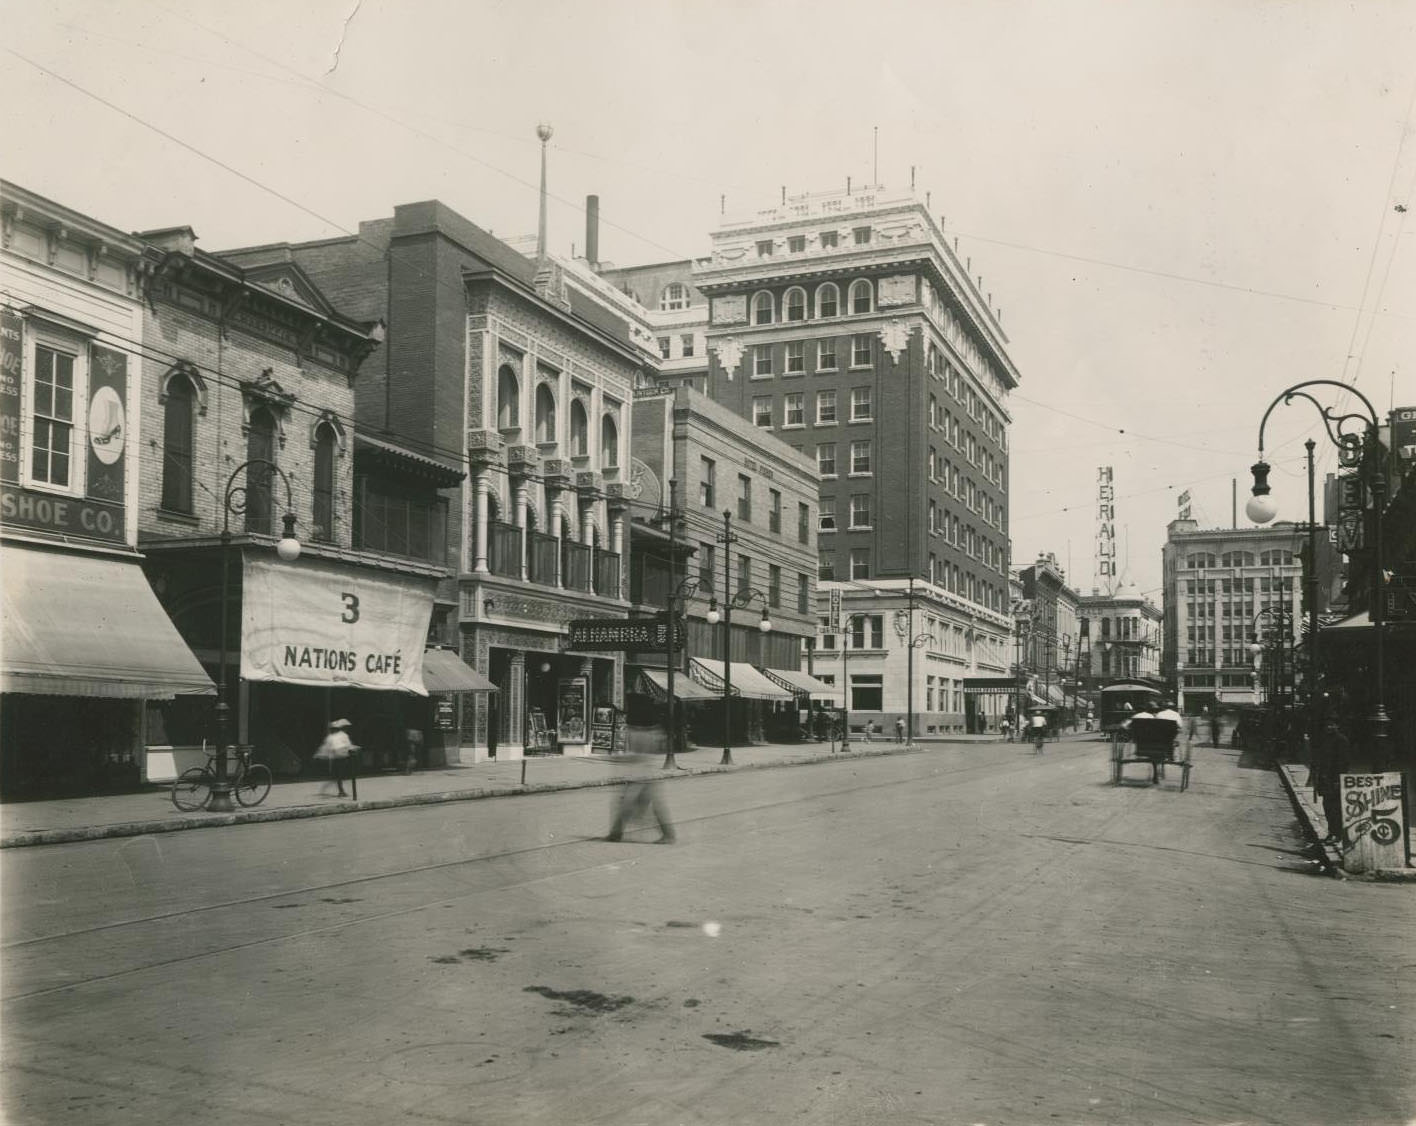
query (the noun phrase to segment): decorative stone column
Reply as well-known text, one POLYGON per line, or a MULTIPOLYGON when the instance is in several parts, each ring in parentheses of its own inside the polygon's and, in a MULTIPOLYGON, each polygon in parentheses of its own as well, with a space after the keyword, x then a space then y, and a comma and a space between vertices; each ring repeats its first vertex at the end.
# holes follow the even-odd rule
POLYGON ((528 481, 524 478, 517 478, 514 487, 515 522, 519 530, 521 547, 520 554, 520 581, 525 582, 528 578, 528 556, 529 544, 527 532, 528 516, 528 481))
POLYGON ((503 726, 506 740, 498 746, 498 760, 515 761, 524 758, 525 744, 525 712, 526 708, 525 685, 525 671, 526 653, 518 650, 511 654, 506 685, 503 689, 503 695, 507 698, 502 701, 505 719, 503 726))
POLYGON ((473 572, 483 574, 489 573, 488 558, 488 541, 489 537, 488 518, 489 499, 491 490, 490 471, 484 467, 477 471, 475 482, 475 506, 474 553, 473 572))
POLYGON ((623 599, 628 598, 628 575, 629 569, 625 554, 625 537, 626 521, 629 505, 629 499, 625 485, 619 482, 607 483, 604 489, 610 523, 612 549, 619 559, 619 590, 615 593, 616 597, 623 599))

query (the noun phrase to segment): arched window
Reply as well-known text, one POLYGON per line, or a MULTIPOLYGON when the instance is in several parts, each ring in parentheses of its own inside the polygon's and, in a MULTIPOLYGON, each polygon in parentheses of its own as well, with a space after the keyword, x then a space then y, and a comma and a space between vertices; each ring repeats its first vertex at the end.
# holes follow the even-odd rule
POLYGON ((171 379, 167 387, 164 408, 163 464, 161 507, 166 511, 190 514, 194 511, 193 485, 194 477, 194 427, 196 396, 195 389, 187 376, 178 374, 171 379))
POLYGON ((601 466, 606 469, 618 467, 618 435, 617 428, 614 418, 611 414, 605 414, 602 419, 601 434, 601 466))
POLYGON ((588 419, 584 405, 579 399, 574 399, 571 404, 570 413, 570 439, 572 456, 584 457, 588 455, 588 419))
POLYGON ((337 440, 333 427, 325 423, 319 427, 316 434, 314 452, 313 511, 312 539, 321 542, 334 542, 335 455, 337 440))
POLYGON ((806 319, 806 295, 804 290, 798 287, 793 287, 787 291, 784 297, 784 312, 786 321, 802 321, 806 319))
POLYGON ((659 305, 660 310, 667 311, 681 310, 689 307, 689 296, 688 287, 680 283, 675 282, 667 285, 662 292, 659 305))
POLYGON ((535 420, 536 442, 541 443, 556 443, 558 434, 556 412, 556 401, 553 393, 547 384, 542 383, 537 388, 535 406, 535 420))
POLYGON ((873 287, 868 280, 861 279, 853 282, 850 288, 850 313, 855 314, 865 314, 873 312, 873 287))
MULTIPOLYGON (((267 465, 251 465, 245 472, 245 531, 272 534, 272 483, 273 473, 267 465)), ((276 444, 276 421, 269 407, 259 406, 251 411, 247 437, 246 459, 274 463, 276 444)))
POLYGON ((769 324, 773 322, 774 314, 774 304, 771 292, 762 291, 755 295, 753 299, 753 312, 752 323, 757 324, 769 324))
POLYGON ((839 292, 837 286, 833 283, 827 282, 818 287, 816 293, 816 317, 821 318, 832 318, 839 315, 839 292))
POLYGON ((520 426, 519 380, 515 371, 510 365, 501 365, 498 375, 497 424, 499 429, 512 429, 520 426))

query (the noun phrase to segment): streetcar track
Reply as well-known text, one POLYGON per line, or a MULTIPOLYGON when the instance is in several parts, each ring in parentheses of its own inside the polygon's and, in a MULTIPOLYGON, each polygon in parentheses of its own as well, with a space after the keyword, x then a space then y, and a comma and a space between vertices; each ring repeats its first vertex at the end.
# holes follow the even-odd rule
MULTIPOLYGON (((477 896, 501 893, 591 872, 608 870, 635 862, 620 858, 508 883, 500 883, 432 901, 221 946, 25 992, 0 995, 0 1003, 19 1002, 122 979, 134 975, 247 950, 335 932, 452 905, 477 896)), ((0 953, 48 942, 59 942, 128 927, 139 927, 218 911, 353 887, 358 885, 537 854, 598 841, 598 837, 572 837, 540 845, 402 869, 130 919, 0 945, 0 953)), ((683 822, 689 824, 706 823, 783 807, 829 800, 864 791, 918 785, 918 777, 873 782, 709 814, 683 822)), ((1031 756, 1008 763, 986 762, 963 764, 955 768, 934 770, 932 775, 956 779, 973 773, 968 782, 1026 771, 1035 761, 1031 756)), ((1120 811, 1107 818, 1107 826, 1120 815, 1120 811)), ((1068 762, 1084 756, 1068 754, 1068 762)), ((723 777, 717 774, 687 777, 723 777)))

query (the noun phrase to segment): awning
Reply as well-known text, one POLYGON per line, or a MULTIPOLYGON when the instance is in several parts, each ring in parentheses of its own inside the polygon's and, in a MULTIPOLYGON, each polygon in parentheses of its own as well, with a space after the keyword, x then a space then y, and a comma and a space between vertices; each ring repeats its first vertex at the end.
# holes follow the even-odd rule
POLYGON ((839 701, 840 693, 835 687, 799 670, 778 669, 758 667, 758 670, 770 680, 783 688, 796 694, 805 694, 814 699, 830 701, 839 701))
POLYGON ((178 694, 214 694, 215 686, 168 618, 136 561, 5 544, 0 551, 0 627, 3 631, 3 650, 0 656, 0 691, 32 694, 139 699, 170 699, 178 694))
MULTIPOLYGON (((741 662, 731 662, 731 686, 733 694, 744 698, 779 701, 792 701, 793 694, 783 689, 757 671, 752 665, 741 662)), ((723 662, 695 657, 690 660, 691 675, 709 688, 721 694, 725 678, 723 662)))
MULTIPOLYGON (((681 701, 698 701, 719 700, 721 696, 698 683, 686 674, 676 674, 674 680, 674 697, 681 701)), ((658 668, 640 668, 640 674, 652 693, 662 700, 668 699, 668 681, 667 670, 658 668)))
POLYGON ((473 691, 498 691, 497 686, 463 661, 455 652, 444 649, 431 648, 424 651, 423 662, 423 682, 429 693, 473 691))

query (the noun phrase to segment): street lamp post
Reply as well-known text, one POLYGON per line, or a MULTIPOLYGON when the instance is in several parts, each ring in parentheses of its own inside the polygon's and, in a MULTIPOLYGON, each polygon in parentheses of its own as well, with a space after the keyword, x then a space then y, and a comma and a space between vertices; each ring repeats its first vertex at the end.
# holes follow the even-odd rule
POLYGON ((667 613, 666 666, 667 699, 666 704, 667 734, 667 748, 664 769, 676 769, 677 731, 676 726, 674 681, 676 661, 676 602, 678 592, 675 585, 676 575, 677 531, 679 520, 676 498, 676 478, 670 478, 668 482, 669 490, 668 522, 669 526, 669 588, 667 613))
MULTIPOLYGON (((1380 455, 1379 416, 1370 401, 1354 387, 1331 379, 1306 380, 1281 392, 1267 407, 1261 421, 1258 438, 1258 460, 1251 468, 1254 480, 1251 499, 1246 504, 1246 515, 1257 524, 1269 523, 1277 514, 1277 505, 1271 496, 1267 478, 1271 468, 1264 458, 1264 430, 1270 414, 1279 403, 1288 404, 1296 398, 1306 399, 1318 409, 1330 441, 1339 451, 1339 463, 1346 468, 1355 468, 1371 496, 1371 530, 1369 612, 1375 635, 1375 698, 1370 720, 1373 759, 1379 764, 1387 758, 1389 719, 1385 706, 1383 539, 1382 520, 1388 486, 1380 455), (1304 388, 1327 386, 1358 397, 1367 413, 1336 413, 1333 408, 1324 406, 1304 388), (1361 426, 1361 434, 1350 428, 1361 426)), ((1313 525, 1311 450, 1309 524, 1313 525)))
POLYGON ((215 759, 215 776, 207 809, 212 812, 233 812, 227 754, 231 724, 230 706, 227 700, 228 627, 229 571, 232 538, 230 528, 230 516, 247 513, 250 499, 249 475, 246 484, 236 485, 238 475, 256 466, 280 476, 287 490, 287 511, 282 518, 283 534, 276 546, 277 557, 286 562, 292 562, 299 558, 301 546, 295 535, 296 518, 293 511, 293 496, 289 477, 275 464, 263 459, 251 459, 236 467, 229 476, 223 496, 223 526, 220 539, 222 563, 220 609, 220 641, 218 691, 215 713, 217 740, 215 759))
POLYGON ((715 540, 723 546, 723 589, 722 610, 720 614, 715 601, 711 606, 707 618, 710 624, 717 624, 721 619, 723 642, 723 748, 720 764, 732 765, 731 746, 731 617, 734 606, 747 606, 755 598, 761 599, 763 607, 758 629, 764 634, 771 631, 767 596, 753 588, 731 593, 730 545, 739 541, 738 537, 732 533, 732 510, 724 510, 724 530, 715 540))

